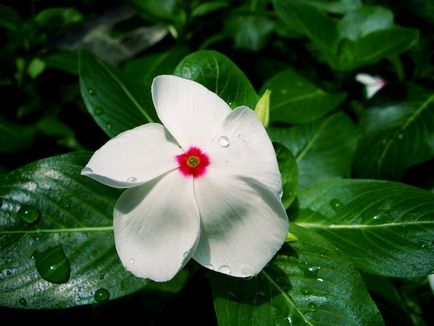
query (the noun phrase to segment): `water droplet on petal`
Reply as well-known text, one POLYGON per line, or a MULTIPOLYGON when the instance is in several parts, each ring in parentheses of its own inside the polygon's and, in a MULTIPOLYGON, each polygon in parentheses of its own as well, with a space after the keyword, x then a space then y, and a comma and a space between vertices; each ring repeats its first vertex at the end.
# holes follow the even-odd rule
POLYGON ((110 294, 108 290, 104 288, 99 288, 96 292, 95 290, 94 297, 95 301, 99 302, 103 302, 108 300, 110 298, 110 294))
POLYGON ((127 180, 127 182, 133 182, 137 181, 137 178, 132 176, 133 177, 129 177, 127 180))
POLYGON ((230 143, 228 137, 224 136, 221 136, 218 140, 218 141, 220 145, 221 146, 227 148, 225 147, 229 147, 230 143))
POLYGON ((129 264, 134 264, 135 263, 135 259, 134 258, 130 258, 129 260, 129 264))
POLYGON ((218 271, 225 274, 229 274, 227 275, 231 274, 231 270, 229 266, 225 265, 223 265, 219 267, 218 271))
POLYGON ((27 302, 26 298, 22 297, 19 299, 19 303, 23 306, 27 306, 28 302, 27 302))
POLYGON ((241 268, 241 273, 243 278, 245 278, 249 279, 253 278, 255 274, 253 269, 252 267, 247 265, 243 265, 241 268))
POLYGON ((27 205, 22 205, 19 210, 18 209, 17 215, 22 221, 28 224, 30 224, 34 223, 39 219, 40 215, 40 211, 35 207, 27 205))
POLYGON ((335 198, 330 201, 330 205, 335 212, 336 210, 336 212, 340 210, 344 205, 344 203, 338 199, 335 198))
POLYGON ((83 174, 94 173, 92 169, 90 167, 86 167, 82 169, 81 173, 83 174))
POLYGON ((313 303, 309 303, 308 306, 308 311, 311 312, 315 312, 317 309, 316 305, 313 303))
POLYGON ((185 251, 183 254, 183 258, 185 258, 189 255, 189 251, 185 251))
POLYGON ((214 268, 212 264, 206 264, 205 267, 211 270, 215 269, 214 268))
POLYGON ((225 164, 226 166, 230 166, 231 164, 231 162, 230 161, 226 161, 225 164))
POLYGON ((245 142, 246 140, 245 136, 242 134, 238 134, 237 137, 238 140, 245 142))
POLYGON ((96 96, 96 92, 91 88, 89 88, 88 91, 89 95, 94 96, 96 96))
POLYGON ((302 290, 301 288, 301 293, 304 295, 308 295, 312 294, 312 291, 311 290, 307 288, 303 288, 302 290))
POLYGON ((35 264, 38 272, 42 278, 52 283, 58 284, 67 283, 70 277, 70 263, 64 252, 63 247, 60 245, 53 247, 49 248, 44 251, 40 253, 36 251, 34 254, 36 258, 35 264))

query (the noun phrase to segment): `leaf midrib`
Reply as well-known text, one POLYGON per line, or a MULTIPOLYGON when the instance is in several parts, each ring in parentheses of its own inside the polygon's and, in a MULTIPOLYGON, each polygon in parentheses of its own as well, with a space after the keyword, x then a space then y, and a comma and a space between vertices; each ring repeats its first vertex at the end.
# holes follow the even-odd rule
POLYGON ((394 131, 393 136, 389 138, 389 139, 385 145, 378 159, 377 164, 379 170, 382 165, 382 163, 388 152, 392 144, 398 135, 400 133, 404 131, 425 109, 429 107, 429 104, 434 101, 434 95, 432 95, 419 106, 404 122, 401 126, 394 131))
POLYGON ((296 222, 297 225, 303 227, 310 229, 369 229, 379 229, 384 228, 388 229, 392 227, 413 226, 419 226, 434 225, 434 221, 411 221, 409 222, 395 223, 373 224, 326 224, 302 222, 300 223, 296 222))
POLYGON ((271 285, 281 293, 290 306, 294 307, 295 311, 303 318, 303 320, 306 324, 307 325, 313 326, 312 322, 311 324, 310 322, 298 308, 295 303, 287 294, 271 277, 264 269, 262 272, 262 274, 270 283, 271 285))
POLYGON ((152 118, 148 115, 144 108, 139 104, 131 93, 125 86, 113 73, 104 63, 97 60, 97 61, 101 66, 109 75, 116 83, 130 100, 133 104, 143 115, 148 121, 150 123, 154 122, 152 118))
POLYGON ((0 230, 0 235, 24 234, 29 234, 52 233, 69 233, 92 232, 102 232, 113 231, 113 226, 101 226, 97 227, 85 227, 75 228, 53 229, 45 229, 23 230, 0 230))

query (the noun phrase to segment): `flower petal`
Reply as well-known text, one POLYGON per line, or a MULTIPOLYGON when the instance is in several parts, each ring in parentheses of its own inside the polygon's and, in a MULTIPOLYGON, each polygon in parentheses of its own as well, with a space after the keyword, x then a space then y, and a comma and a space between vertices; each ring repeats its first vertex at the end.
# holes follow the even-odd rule
POLYGON ((110 140, 98 150, 94 154, 86 166, 82 171, 82 175, 88 176, 104 184, 118 188, 127 188, 137 186, 177 168, 176 155, 183 153, 176 142, 164 126, 154 123, 150 123, 122 133, 110 140))
POLYGON ((211 163, 209 167, 209 174, 216 170, 220 172, 234 176, 240 176, 257 179, 268 187, 280 198, 282 191, 281 176, 280 174, 275 152, 269 137, 254 111, 244 106, 235 109, 228 115, 223 124, 220 134, 209 146, 203 149, 210 157, 211 163), (227 146, 221 142, 223 138, 228 142, 227 146))
POLYGON ((174 76, 164 75, 155 78, 152 85, 152 95, 154 104, 160 119, 166 127, 182 147, 185 151, 191 146, 202 147, 210 141, 225 118, 231 111, 230 107, 218 96, 200 84, 190 80, 174 76))
POLYGON ((192 178, 186 178, 180 175, 177 170, 162 177, 147 183, 139 187, 126 190, 116 204, 114 211, 114 225, 115 243, 118 254, 125 268, 138 277, 147 278, 157 281, 167 281, 174 277, 179 270, 186 264, 195 250, 199 236, 200 226, 199 214, 194 196, 192 178))
POLYGON ((227 177, 227 175, 214 173, 200 179, 195 180, 195 194, 201 217, 201 235, 198 247, 193 258, 206 267, 230 275, 240 277, 248 277, 259 273, 262 269, 272 258, 283 244, 288 232, 288 221, 286 213, 278 197, 262 184, 252 179, 227 177))

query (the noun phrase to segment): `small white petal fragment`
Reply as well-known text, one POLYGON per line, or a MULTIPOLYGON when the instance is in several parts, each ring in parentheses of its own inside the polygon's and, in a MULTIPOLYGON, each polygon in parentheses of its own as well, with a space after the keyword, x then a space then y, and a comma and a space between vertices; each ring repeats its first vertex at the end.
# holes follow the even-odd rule
POLYGON ((258 118, 261 122, 265 128, 267 128, 269 124, 270 110, 270 102, 271 90, 267 89, 256 104, 255 111, 258 118))
POLYGON ((94 154, 86 166, 82 171, 82 175, 88 176, 104 184, 117 188, 127 188, 139 185, 161 175, 177 168, 177 165, 174 157, 182 152, 173 138, 162 125, 154 123, 150 123, 122 133, 110 140, 98 150, 94 154))
POLYGON ((201 217, 202 224, 200 241, 196 252, 193 258, 204 266, 216 266, 219 272, 239 277, 248 277, 256 275, 272 258, 284 243, 288 230, 288 221, 285 210, 277 196, 261 183, 251 179, 239 178, 234 178, 225 174, 211 174, 204 178, 199 179, 194 184, 196 197, 201 217), (248 265, 249 269, 244 268, 248 265))
POLYGON ((196 247, 199 235, 199 215, 194 197, 192 179, 183 177, 177 170, 166 175, 136 188, 129 189, 124 192, 116 204, 114 211, 114 225, 115 243, 118 254, 125 268, 138 277, 147 278, 157 281, 167 281, 174 277, 178 271, 182 268, 196 247))
POLYGON ((189 146, 193 146, 203 147, 208 144, 215 135, 217 130, 231 110, 229 106, 222 99, 202 85, 193 81, 174 76, 163 75, 155 78, 152 85, 152 97, 158 115, 160 119, 184 150, 187 150, 189 146))
POLYGON ((372 98, 377 92, 383 88, 386 84, 385 80, 381 78, 369 75, 369 74, 360 73, 356 75, 355 80, 365 85, 366 95, 367 98, 372 98))

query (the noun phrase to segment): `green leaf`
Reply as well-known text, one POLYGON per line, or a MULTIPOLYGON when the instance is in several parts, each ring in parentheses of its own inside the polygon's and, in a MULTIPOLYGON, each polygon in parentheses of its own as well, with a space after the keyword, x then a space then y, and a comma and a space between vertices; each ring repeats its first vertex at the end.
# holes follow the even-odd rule
POLYGON ((329 112, 335 109, 346 99, 346 93, 329 93, 321 89, 311 82, 292 70, 285 70, 275 75, 265 83, 262 89, 264 90, 268 89, 272 91, 270 102, 270 117, 271 121, 276 121, 287 122, 295 124, 307 123, 317 119, 325 115, 329 112))
POLYGON ((128 0, 138 11, 140 13, 153 20, 157 22, 161 22, 167 24, 181 24, 185 22, 186 18, 186 14, 183 8, 182 3, 176 0, 128 0))
POLYGON ((152 281, 137 278, 125 271, 117 255, 114 245, 112 225, 112 213, 115 202, 120 193, 117 189, 109 188, 79 174, 90 157, 89 153, 72 153, 35 162, 12 172, 0 176, 0 195, 2 202, 0 213, 0 305, 19 308, 62 308, 95 302, 94 293, 103 288, 109 291, 111 299, 123 296, 145 287, 156 288, 152 281), (22 218, 23 214, 37 216, 36 222, 31 223, 22 218), (40 274, 52 281, 44 280, 40 274), (54 268, 47 268, 47 264, 54 268))
POLYGON ((297 163, 299 176, 299 188, 302 189, 315 184, 323 180, 339 177, 348 176, 350 172, 352 162, 356 148, 357 138, 355 128, 350 118, 343 113, 338 113, 334 115, 306 125, 290 128, 270 128, 268 131, 272 140, 280 143, 287 147, 294 155, 297 163))
POLYGON ((21 19, 17 12, 10 7, 2 4, 0 4, 0 28, 3 28, 11 30, 16 30, 20 27, 21 23, 21 19))
POLYGON ((393 27, 393 13, 387 9, 382 7, 368 6, 361 7, 356 10, 348 12, 338 24, 338 29, 342 38, 347 38, 351 40, 356 40, 372 32, 393 27))
POLYGON ((80 84, 81 93, 86 107, 99 126, 105 131, 108 136, 112 137, 124 131, 146 123, 156 121, 157 119, 155 110, 151 107, 146 99, 148 98, 144 93, 150 93, 151 89, 146 89, 141 83, 126 75, 117 69, 109 65, 87 52, 81 52, 79 62, 80 84))
POLYGON ((358 176, 372 178, 399 179, 408 167, 428 160, 434 157, 434 94, 430 91, 411 86, 408 91, 408 96, 406 100, 378 107, 372 107, 366 111, 360 122, 360 128, 364 136, 358 149, 355 162, 355 170, 358 176))
POLYGON ((341 43, 338 57, 330 57, 329 62, 336 70, 345 71, 349 71, 359 67, 376 63, 381 59, 399 54, 407 50, 416 44, 420 33, 417 29, 398 27, 391 27, 391 28, 379 30, 368 34, 354 42, 348 42, 345 40, 341 43))
POLYGON ((17 152, 26 148, 30 146, 33 142, 35 135, 35 130, 34 126, 30 125, 26 125, 18 124, 0 117, 0 153, 12 153, 17 152))
POLYGON ((293 0, 273 0, 273 4, 276 12, 280 19, 290 28, 302 33, 310 39, 314 45, 324 53, 334 53, 338 42, 338 35, 336 23, 321 10, 303 1, 293 0))
POLYGON ((48 29, 53 30, 70 26, 78 23, 83 21, 83 16, 78 10, 74 8, 64 7, 51 7, 40 12, 35 16, 35 21, 44 27, 48 29))
POLYGON ((78 53, 70 51, 59 51, 49 55, 41 58, 45 63, 49 67, 57 69, 72 74, 78 74, 78 53))
POLYGON ((43 61, 39 58, 36 57, 32 59, 27 68, 27 72, 30 78, 33 79, 37 78, 45 69, 46 67, 45 62, 43 61))
POLYGON ((282 178, 282 187, 283 189, 282 202, 285 208, 288 208, 296 197, 296 193, 298 182, 298 174, 297 165, 294 157, 290 151, 282 145, 276 144, 274 146, 282 178))
POLYGON ((258 14, 232 16, 225 20, 224 31, 227 36, 233 38, 234 42, 235 48, 248 50, 251 51, 258 51, 266 45, 269 37, 273 30, 274 25, 272 21, 262 13, 262 15, 258 14))
MULTIPOLYGON (((146 90, 150 90, 154 78, 159 75, 166 74, 172 74, 179 62, 187 55, 188 51, 187 47, 180 46, 163 52, 150 54, 145 56, 130 60, 125 64, 124 69, 129 75, 142 82, 146 90)), ((150 92, 146 92, 148 99, 149 105, 153 105, 150 92)))
POLYGON ((268 267, 257 276, 250 280, 241 280, 217 274, 212 274, 211 281, 215 309, 220 326, 229 326, 259 325, 263 326, 288 325, 382 325, 382 319, 374 303, 370 298, 362 280, 359 274, 354 268, 350 261, 325 239, 315 233, 293 225, 291 231, 297 236, 298 241, 292 242, 290 246, 286 244, 268 267))
POLYGON ((362 6, 362 2, 359 0, 305 0, 305 2, 310 4, 327 12, 333 13, 336 14, 342 14, 352 10, 354 10, 362 6))
POLYGON ((326 238, 351 258, 359 269, 375 274, 397 277, 412 277, 426 275, 434 271, 434 194, 417 188, 393 182, 366 180, 334 180, 315 187, 299 194, 300 210, 294 222, 299 225, 317 232, 326 238))
POLYGON ((175 70, 175 75, 196 81, 205 86, 218 95, 233 108, 241 105, 245 105, 251 108, 255 107, 257 100, 257 95, 253 87, 248 79, 242 71, 228 58, 219 52, 213 51, 197 51, 185 57, 178 65, 175 70))
POLYGON ((191 16, 194 17, 200 17, 216 11, 221 9, 226 8, 229 6, 228 0, 216 0, 212 1, 198 4, 192 11, 191 16))

